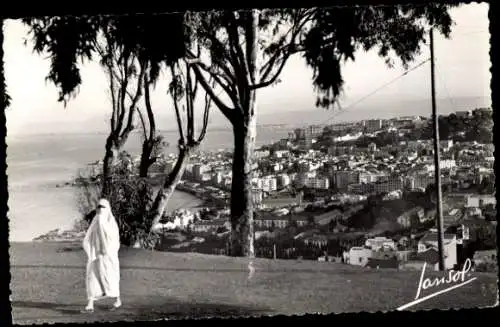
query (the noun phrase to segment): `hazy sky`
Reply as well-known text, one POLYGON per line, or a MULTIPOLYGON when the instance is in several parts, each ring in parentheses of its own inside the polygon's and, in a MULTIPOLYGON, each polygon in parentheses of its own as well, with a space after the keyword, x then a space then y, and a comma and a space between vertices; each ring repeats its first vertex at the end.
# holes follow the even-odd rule
MULTIPOLYGON (((110 103, 107 92, 105 75, 97 63, 86 64, 82 70, 83 84, 76 99, 72 100, 66 109, 57 100, 57 89, 50 83, 44 81, 49 69, 49 60, 32 53, 31 45, 24 46, 23 41, 27 34, 27 30, 19 21, 8 20, 5 27, 4 56, 7 89, 13 100, 7 112, 8 135, 42 132, 83 131, 91 129, 102 131, 107 129, 107 120, 110 110, 110 103)), ((475 97, 490 98, 490 76, 488 3, 464 5, 453 10, 452 15, 456 25, 452 27, 451 39, 445 39, 439 34, 435 34, 435 45, 437 94, 438 98, 475 97)), ((286 115, 287 111, 316 111, 323 110, 314 107, 315 96, 311 84, 311 72, 300 57, 294 57, 288 63, 281 76, 282 84, 262 90, 259 94, 259 115, 262 117, 272 112, 278 124, 280 114, 286 115)), ((346 107, 404 72, 399 64, 390 70, 375 53, 358 53, 355 62, 348 62, 343 69, 346 92, 340 103, 346 107)), ((430 66, 426 64, 362 102, 363 105, 380 104, 405 100, 421 100, 430 98, 430 66)), ((159 119, 158 126, 163 129, 175 128, 175 122, 170 118, 172 112, 168 98, 165 94, 165 85, 160 83, 152 98, 159 119)), ((428 48, 424 46, 422 54, 410 68, 429 57, 428 48)), ((219 124, 225 120, 215 109, 211 121, 215 124, 219 124)))

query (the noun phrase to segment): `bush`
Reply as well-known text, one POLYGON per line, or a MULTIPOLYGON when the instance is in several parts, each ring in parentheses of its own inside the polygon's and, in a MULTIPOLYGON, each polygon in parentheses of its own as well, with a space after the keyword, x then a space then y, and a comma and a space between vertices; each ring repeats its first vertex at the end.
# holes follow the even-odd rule
MULTIPOLYGON (((126 166, 129 161, 123 159, 128 159, 127 154, 121 154, 119 163, 114 167, 111 179, 111 191, 107 198, 110 203, 112 210, 120 229, 120 233, 121 243, 128 246, 133 245, 138 241, 141 247, 151 248, 156 244, 158 236, 154 235, 149 235, 150 226, 151 222, 147 218, 146 214, 149 210, 153 199, 153 189, 146 179, 134 176, 126 166)), ((80 174, 82 183, 81 181, 80 191, 78 197, 79 208, 84 220, 90 222, 95 215, 95 209, 101 194, 102 184, 98 179, 95 183, 84 174, 80 174)))
POLYGON ((498 270, 498 264, 495 262, 483 262, 485 263, 480 263, 475 266, 475 271, 478 272, 497 272, 498 270))

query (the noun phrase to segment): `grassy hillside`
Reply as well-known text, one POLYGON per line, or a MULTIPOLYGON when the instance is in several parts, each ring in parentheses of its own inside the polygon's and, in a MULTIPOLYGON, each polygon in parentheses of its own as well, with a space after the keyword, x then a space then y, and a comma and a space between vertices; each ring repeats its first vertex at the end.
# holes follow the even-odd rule
MULTIPOLYGON (((121 287, 124 305, 119 311, 113 313, 106 311, 107 302, 98 305, 93 315, 80 314, 79 310, 85 305, 84 275, 85 255, 79 246, 68 243, 13 243, 10 250, 12 279, 11 286, 12 314, 14 323, 23 324, 50 322, 74 322, 110 320, 129 320, 169 318, 223 316, 241 316, 278 314, 327 313, 392 310, 413 300, 417 290, 420 272, 399 272, 395 270, 379 271, 338 264, 309 261, 292 261, 257 259, 252 260, 253 269, 249 269, 249 259, 197 254, 154 252, 132 249, 123 249, 120 254, 121 260, 121 287)), ((467 285, 410 308, 409 310, 483 307, 495 304, 497 279, 494 274, 477 274, 478 279, 467 285)), ((431 292, 425 291, 423 297, 431 292)))

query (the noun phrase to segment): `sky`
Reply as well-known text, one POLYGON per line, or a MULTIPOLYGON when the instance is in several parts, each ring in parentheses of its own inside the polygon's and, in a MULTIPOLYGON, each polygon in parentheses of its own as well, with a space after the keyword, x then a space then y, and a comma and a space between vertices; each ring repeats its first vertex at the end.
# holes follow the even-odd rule
MULTIPOLYGON (((105 132, 108 127, 108 118, 110 114, 110 101, 107 93, 106 78, 102 69, 96 62, 86 63, 81 70, 83 83, 76 98, 70 101, 67 107, 57 102, 58 92, 54 85, 45 81, 50 65, 49 60, 32 52, 32 47, 23 45, 28 30, 17 20, 8 20, 5 25, 4 57, 7 88, 12 99, 11 105, 6 112, 8 135, 17 135, 43 133, 86 132, 105 132)), ((280 78, 282 82, 276 86, 261 90, 258 94, 258 115, 260 123, 279 123, 290 114, 298 112, 324 117, 338 116, 337 120, 347 120, 359 118, 360 114, 372 117, 387 116, 394 106, 398 106, 398 110, 411 115, 413 110, 404 103, 424 101, 430 98, 430 65, 425 64, 351 108, 349 106, 403 73, 404 69, 398 64, 390 70, 375 52, 358 52, 355 61, 346 63, 342 69, 345 82, 345 92, 340 100, 342 108, 348 108, 345 113, 327 112, 314 106, 315 98, 311 81, 312 73, 301 57, 291 57, 280 78)), ((450 40, 435 32, 436 91, 438 99, 476 98, 491 106, 490 77, 488 3, 464 5, 451 11, 454 23, 450 40)), ((165 93, 166 85, 159 83, 151 98, 158 118, 159 129, 172 129, 176 127, 169 98, 165 93)), ((210 126, 228 126, 223 116, 215 109, 211 113, 210 126)), ((429 57, 428 46, 424 45, 423 52, 410 67, 415 66, 429 57)))

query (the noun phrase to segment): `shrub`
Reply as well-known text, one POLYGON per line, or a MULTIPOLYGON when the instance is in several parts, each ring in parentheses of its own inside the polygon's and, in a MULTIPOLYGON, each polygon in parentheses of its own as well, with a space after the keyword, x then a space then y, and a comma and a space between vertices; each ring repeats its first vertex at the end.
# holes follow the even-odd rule
MULTIPOLYGON (((120 229, 120 233, 121 243, 125 245, 134 245, 137 240, 142 247, 151 248, 157 243, 157 235, 149 235, 150 223, 146 214, 149 210, 153 199, 153 190, 151 186, 145 178, 141 178, 131 173, 128 165, 130 162, 128 154, 121 154, 118 163, 114 168, 111 177, 111 188, 110 193, 107 198, 110 203, 112 210, 120 229)), ((90 222, 93 218, 95 214, 95 209, 101 194, 102 185, 99 179, 92 178, 89 174, 80 173, 80 184, 78 197, 79 209, 82 214, 84 220, 90 222)))
POLYGON ((475 271, 478 272, 497 272, 498 270, 498 264, 495 262, 484 262, 477 264, 475 267, 475 271))

